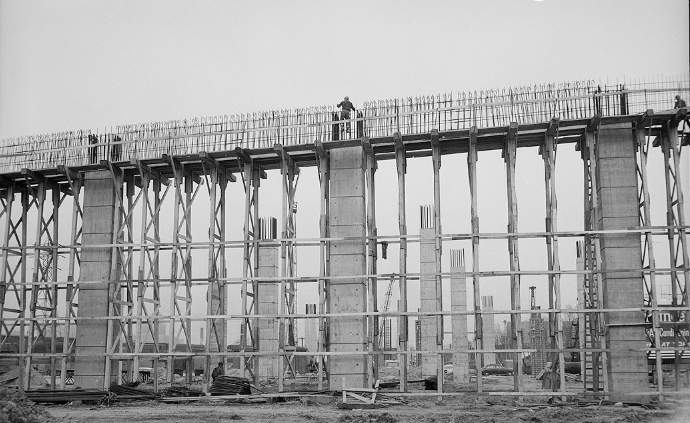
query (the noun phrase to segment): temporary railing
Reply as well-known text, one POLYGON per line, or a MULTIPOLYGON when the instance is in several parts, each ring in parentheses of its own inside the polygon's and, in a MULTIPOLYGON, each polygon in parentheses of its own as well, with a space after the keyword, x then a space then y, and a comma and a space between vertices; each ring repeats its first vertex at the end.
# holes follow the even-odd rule
POLYGON ((0 142, 0 174, 16 172, 23 168, 36 170, 54 168, 58 165, 79 166, 98 163, 102 160, 114 161, 157 158, 164 154, 177 155, 231 150, 237 147, 251 149, 271 147, 275 144, 290 145, 308 144, 318 140, 325 142, 351 137, 367 136, 371 138, 393 136, 397 131, 403 135, 425 134, 435 129, 440 132, 464 129, 503 126, 512 122, 527 124, 550 121, 554 117, 564 120, 591 117, 595 115, 614 116, 643 112, 648 109, 667 110, 673 108, 675 95, 687 96, 690 91, 690 78, 607 85, 601 85, 592 80, 488 90, 403 98, 365 102, 352 119, 352 133, 346 133, 340 113, 332 106, 328 106, 167 121, 117 126, 115 133, 97 134, 88 129, 6 139, 0 142))

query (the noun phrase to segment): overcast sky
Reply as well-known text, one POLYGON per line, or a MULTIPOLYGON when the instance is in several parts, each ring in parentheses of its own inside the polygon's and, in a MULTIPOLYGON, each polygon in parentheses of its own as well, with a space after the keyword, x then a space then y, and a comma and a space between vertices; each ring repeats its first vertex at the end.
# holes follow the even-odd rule
MULTIPOLYGON (((588 79, 607 82, 688 74, 688 2, 684 0, 599 0, 307 1, 0 1, 0 138, 81 129, 109 132, 115 125, 193 117, 336 104, 347 94, 357 107, 368 100, 588 79)), ((480 156, 480 216, 483 231, 506 231, 505 174, 500 154, 486 153, 480 156)), ((520 231, 543 230, 543 165, 535 150, 518 153, 520 231)), ((582 165, 571 145, 559 154, 559 230, 582 230, 582 165)), ((465 156, 443 159, 442 186, 458 185, 457 197, 444 191, 442 210, 443 232, 469 232, 465 156)), ((377 179, 379 234, 397 234, 397 188, 393 163, 381 163, 377 179)), ((419 159, 410 162, 408 202, 410 233, 418 233, 418 205, 430 203, 431 161, 419 159)), ((315 208, 312 194, 318 187, 314 169, 304 170, 297 201, 315 208)), ((483 269, 507 268, 507 248, 502 244, 486 254, 483 269)), ((299 215, 300 236, 318 235, 318 217, 299 215)), ((523 269, 543 266, 545 256, 531 265, 525 251, 532 251, 531 241, 521 242, 523 269)), ((497 308, 509 308, 504 281, 501 289, 485 291, 500 296, 497 308)), ((574 245, 562 246, 568 267, 574 268, 574 245)), ((396 249, 393 258, 379 265, 385 271, 397 271, 396 249)), ((267 198, 266 214, 280 215, 269 210, 279 202, 267 198)), ((574 305, 572 284, 563 303, 574 305)), ((523 305, 527 301, 528 285, 535 282, 523 281, 523 305)), ((278 176, 265 185, 278 187, 278 176)), ((547 293, 541 290, 542 305, 547 293)))
POLYGON ((609 0, 355 1, 23 1, 1 0, 0 9, 0 138, 82 128, 104 128, 120 124, 189 117, 333 104, 347 94, 357 105, 366 100, 592 78, 613 81, 625 78, 683 74, 688 72, 688 2, 683 0, 609 0))

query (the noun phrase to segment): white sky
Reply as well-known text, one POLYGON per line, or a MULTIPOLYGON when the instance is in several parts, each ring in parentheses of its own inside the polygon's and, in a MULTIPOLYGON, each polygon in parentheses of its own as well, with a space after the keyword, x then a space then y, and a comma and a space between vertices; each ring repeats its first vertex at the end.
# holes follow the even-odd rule
POLYGON ((0 138, 82 128, 105 128, 119 124, 337 103, 346 94, 357 104, 368 100, 591 78, 614 81, 625 78, 685 74, 688 70, 688 3, 683 0, 599 0, 365 1, 58 1, 0 1, 0 138))
MULTIPOLYGON (((368 100, 587 79, 613 82, 645 77, 688 75, 688 2, 684 0, 570 0, 340 1, 20 1, 0 0, 0 138, 88 128, 103 133, 116 125, 181 118, 335 104, 348 94, 357 107, 368 100)), ((543 230, 543 166, 535 150, 518 153, 520 231, 543 230)), ((479 181, 482 192, 498 194, 499 199, 480 198, 481 231, 506 231, 505 175, 499 153, 480 155, 479 181)), ((559 230, 581 230, 582 165, 570 145, 559 158, 559 230)), ((461 181, 457 198, 444 193, 442 216, 444 232, 469 232, 465 157, 445 158, 441 181, 447 188, 461 181)), ((397 193, 393 163, 381 163, 377 179, 379 234, 397 234, 397 193)), ((418 204, 430 204, 431 161, 411 160, 408 179, 409 231, 418 233, 418 204)), ((309 205, 318 186, 313 168, 303 173, 298 202, 309 205)), ((507 250, 503 244, 481 260, 489 268, 507 268, 507 250)), ((317 236, 319 223, 307 213, 299 217, 300 236, 317 236)), ((525 259, 532 244, 521 241, 522 269, 542 267, 525 259)), ((574 245, 563 245, 565 267, 574 268, 574 245)), ((380 264, 381 271, 397 271, 397 253, 394 249, 392 259, 380 264)), ((523 305, 529 306, 527 298, 529 281, 523 281, 523 305)), ((265 215, 280 203, 268 197, 265 215)), ((505 297, 496 301, 496 308, 510 308, 505 297)), ((545 307, 545 291, 537 301, 545 307)))

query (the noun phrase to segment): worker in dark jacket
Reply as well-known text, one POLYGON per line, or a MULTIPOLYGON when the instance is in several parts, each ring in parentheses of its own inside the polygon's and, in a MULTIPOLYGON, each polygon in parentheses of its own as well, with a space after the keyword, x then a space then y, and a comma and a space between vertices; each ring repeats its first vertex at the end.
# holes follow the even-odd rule
POLYGON ((674 107, 674 109, 685 108, 687 107, 687 105, 685 101, 679 96, 681 95, 676 95, 675 97, 676 101, 674 107))
MULTIPOLYGON (((683 108, 687 109, 687 105, 685 101, 679 96, 681 95, 676 95, 675 98, 676 101, 674 105, 674 109, 679 109, 683 108)), ((686 133, 687 128, 690 128, 690 114, 687 114, 684 119, 683 122, 683 127, 678 130, 682 132, 686 133)))
POLYGON ((225 373, 224 363, 223 362, 219 362, 217 367, 213 369, 212 374, 212 378, 213 382, 217 377, 224 375, 225 373))
POLYGON ((345 96, 343 101, 340 102, 337 106, 338 108, 342 108, 341 117, 342 120, 346 120, 346 130, 348 134, 351 133, 350 112, 356 110, 353 104, 349 101, 349 97, 345 96))

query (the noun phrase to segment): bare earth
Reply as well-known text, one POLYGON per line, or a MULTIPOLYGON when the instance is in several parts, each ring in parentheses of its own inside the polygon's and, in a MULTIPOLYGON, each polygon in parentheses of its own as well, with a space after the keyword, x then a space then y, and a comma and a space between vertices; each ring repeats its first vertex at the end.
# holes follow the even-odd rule
POLYGON ((320 398, 269 404, 242 404, 223 402, 187 404, 167 404, 152 402, 105 406, 52 406, 47 409, 57 422, 81 422, 88 423, 111 422, 153 422, 157 421, 174 423, 201 422, 221 422, 234 421, 279 423, 302 422, 392 423, 451 422, 583 422, 690 422, 690 411, 686 409, 675 409, 647 410, 640 407, 589 406, 581 407, 567 405, 551 406, 541 405, 521 406, 508 400, 502 405, 492 405, 484 401, 477 403, 473 400, 452 398, 439 405, 433 400, 413 399, 408 404, 394 405, 384 409, 368 410, 341 410, 336 407, 336 398, 320 398))
MULTIPOLYGON (((274 399, 257 399, 250 403, 210 397, 198 402, 179 403, 145 402, 116 402, 108 406, 82 405, 64 405, 48 406, 47 410, 59 422, 91 423, 108 422, 166 422, 175 423, 240 421, 249 422, 289 423, 294 422, 390 423, 525 422, 587 423, 592 422, 610 423, 621 422, 690 422, 690 388, 684 387, 682 392, 669 398, 662 409, 648 409, 638 406, 591 405, 587 406, 578 405, 573 401, 547 404, 548 397, 525 397, 521 404, 516 398, 499 396, 483 397, 472 395, 446 397, 442 403, 437 403, 437 397, 395 397, 395 389, 382 390, 383 397, 403 402, 378 409, 361 409, 345 410, 337 407, 342 397, 322 395, 288 398, 283 402, 278 402, 274 399)), ((483 378, 485 390, 510 390, 513 377, 489 376, 483 378)), ((474 384, 455 384, 451 382, 443 385, 446 392, 474 391, 474 384)), ((296 383, 285 387, 291 391, 315 390, 316 386, 312 382, 296 383)), ((542 391, 539 381, 525 377, 524 391, 542 391)), ((566 389, 575 391, 581 386, 580 382, 567 382, 566 389)), ((423 390, 423 384, 411 384, 411 390, 423 390)), ((268 392, 274 387, 261 385, 268 392)))

